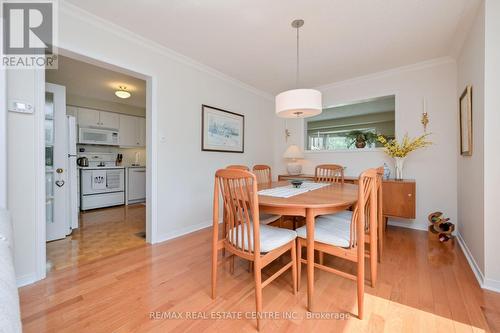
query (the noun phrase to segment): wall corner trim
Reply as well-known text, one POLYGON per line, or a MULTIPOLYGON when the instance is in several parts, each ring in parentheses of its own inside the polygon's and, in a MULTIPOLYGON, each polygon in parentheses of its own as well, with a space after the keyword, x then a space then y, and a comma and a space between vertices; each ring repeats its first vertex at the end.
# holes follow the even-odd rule
POLYGON ((73 4, 66 2, 62 2, 58 5, 61 12, 77 18, 91 25, 102 29, 115 35, 155 51, 177 62, 206 73, 239 87, 268 100, 274 100, 274 96, 268 93, 221 72, 207 65, 201 63, 193 59, 183 55, 163 45, 146 38, 117 24, 111 22, 97 16, 73 4))
POLYGON ((403 72, 414 71, 449 63, 456 63, 456 61, 453 57, 449 56, 445 56, 407 65, 398 67, 382 71, 360 76, 319 86, 318 85, 315 89, 322 91, 327 90, 331 88, 338 87, 381 78, 393 75, 399 73, 403 72))

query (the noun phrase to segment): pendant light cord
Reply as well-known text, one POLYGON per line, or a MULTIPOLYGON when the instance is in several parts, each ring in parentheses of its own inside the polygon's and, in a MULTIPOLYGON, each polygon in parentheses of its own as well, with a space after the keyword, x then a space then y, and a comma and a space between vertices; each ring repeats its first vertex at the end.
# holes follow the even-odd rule
POLYGON ((301 28, 297 27, 296 30, 297 30, 296 35, 297 44, 296 53, 296 88, 299 88, 299 29, 301 28))

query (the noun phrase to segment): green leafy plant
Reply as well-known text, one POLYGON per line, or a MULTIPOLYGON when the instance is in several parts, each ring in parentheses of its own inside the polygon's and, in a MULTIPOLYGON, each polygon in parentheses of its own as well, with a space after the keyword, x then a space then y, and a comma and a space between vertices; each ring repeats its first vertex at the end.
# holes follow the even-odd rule
POLYGON ((349 147, 350 147, 355 144, 357 148, 362 148, 367 144, 372 144, 376 142, 378 137, 379 136, 375 133, 371 132, 366 132, 358 130, 353 130, 346 135, 346 139, 349 147))

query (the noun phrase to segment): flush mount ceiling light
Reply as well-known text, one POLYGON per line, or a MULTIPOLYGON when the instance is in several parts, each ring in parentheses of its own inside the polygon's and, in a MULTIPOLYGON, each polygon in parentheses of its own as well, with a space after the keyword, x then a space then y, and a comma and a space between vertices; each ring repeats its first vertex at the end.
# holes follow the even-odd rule
POLYGON ((291 23, 292 27, 296 29, 297 37, 297 46, 296 53, 297 57, 296 64, 296 89, 286 91, 281 93, 276 96, 275 101, 276 114, 280 117, 287 118, 302 118, 311 117, 320 114, 322 111, 322 97, 321 92, 313 89, 299 89, 299 28, 304 25, 304 20, 298 19, 291 23))
POLYGON ((125 99, 131 97, 131 93, 125 89, 128 89, 124 86, 119 86, 119 90, 115 91, 115 95, 120 98, 125 99))

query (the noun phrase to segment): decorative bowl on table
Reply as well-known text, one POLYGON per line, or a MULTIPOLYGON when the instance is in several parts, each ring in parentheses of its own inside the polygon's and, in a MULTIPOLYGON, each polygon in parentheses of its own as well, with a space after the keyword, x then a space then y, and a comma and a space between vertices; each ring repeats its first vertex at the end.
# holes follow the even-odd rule
POLYGON ((296 188, 300 188, 300 187, 303 183, 303 181, 301 180, 291 180, 291 184, 296 188))

